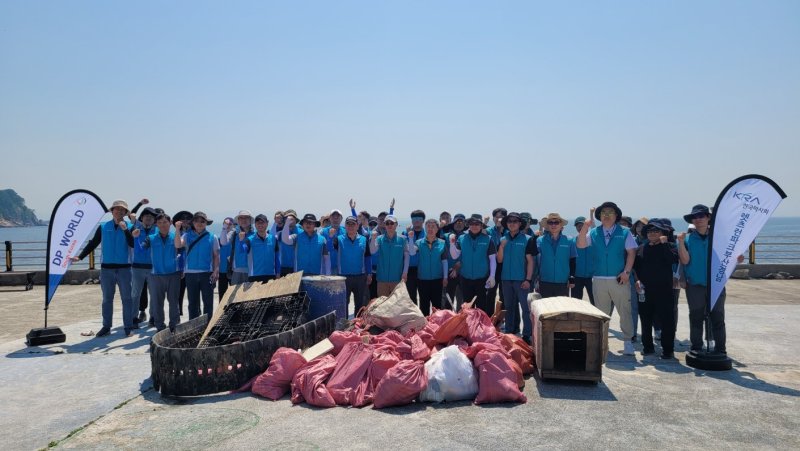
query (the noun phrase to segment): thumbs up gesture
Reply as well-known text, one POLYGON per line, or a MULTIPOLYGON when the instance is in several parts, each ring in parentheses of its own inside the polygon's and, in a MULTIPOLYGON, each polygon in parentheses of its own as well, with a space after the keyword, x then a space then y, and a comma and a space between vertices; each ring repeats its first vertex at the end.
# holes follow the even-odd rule
POLYGON ((141 233, 141 229, 136 228, 136 229, 133 230, 131 234, 135 238, 139 237, 141 233))

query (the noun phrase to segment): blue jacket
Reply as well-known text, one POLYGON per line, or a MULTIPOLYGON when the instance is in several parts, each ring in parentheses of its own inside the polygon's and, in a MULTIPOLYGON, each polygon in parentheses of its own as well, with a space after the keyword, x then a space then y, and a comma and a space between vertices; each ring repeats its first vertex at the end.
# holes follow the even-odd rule
POLYGON ((418 260, 418 280, 435 280, 444 278, 442 266, 443 255, 447 250, 447 245, 444 240, 437 238, 429 248, 427 240, 425 238, 415 241, 418 248, 417 254, 418 260))
POLYGON ((107 264, 131 264, 131 249, 128 245, 124 230, 115 224, 113 220, 109 220, 101 225, 102 235, 102 263, 107 264))
POLYGON ((325 238, 318 234, 313 232, 311 236, 304 232, 296 234, 295 245, 295 271, 303 271, 308 275, 315 275, 322 274, 322 263, 323 249, 326 244, 325 238))
POLYGON ((539 276, 541 281, 549 283, 566 283, 569 279, 569 260, 576 254, 574 248, 575 244, 567 237, 561 234, 556 242, 554 241, 550 233, 546 233, 537 238, 537 242, 539 251, 539 276))
POLYGON ((591 244, 590 248, 595 270, 594 276, 605 277, 615 277, 621 273, 624 269, 627 255, 625 248, 625 243, 630 233, 627 228, 617 225, 614 229, 608 244, 606 244, 602 226, 597 226, 589 232, 591 235, 591 244))
POLYGON ((503 238, 507 243, 504 248, 504 254, 502 272, 502 281, 523 281, 526 277, 526 267, 527 263, 526 252, 527 244, 529 236, 520 231, 512 240, 509 232, 505 233, 503 238))
POLYGON ((377 273, 377 281, 382 282, 398 282, 401 280, 404 267, 404 252, 406 245, 406 238, 400 235, 395 235, 394 239, 390 239, 387 235, 381 235, 376 238, 378 246, 378 253, 377 258, 378 262, 377 273))
POLYGON ((152 262, 150 250, 142 246, 142 244, 147 238, 150 235, 159 231, 154 225, 149 228, 145 228, 141 222, 137 221, 134 226, 134 229, 138 229, 141 231, 139 236, 135 240, 135 244, 133 250, 133 266, 139 268, 144 268, 148 269, 152 268, 152 262))
POLYGON ((707 286, 708 252, 709 241, 708 236, 702 236, 695 230, 686 237, 685 244, 690 257, 690 261, 684 268, 685 277, 688 284, 707 286))
POLYGON ((274 235, 267 233, 266 237, 262 238, 256 233, 251 233, 241 244, 240 251, 248 256, 249 276, 277 275, 276 269, 280 267, 279 255, 277 241, 274 235))
POLYGON ((178 252, 174 245, 175 231, 170 231, 167 237, 161 237, 159 232, 147 236, 153 266, 152 270, 152 274, 159 275, 167 275, 176 273, 180 271, 178 259, 178 252))
POLYGON ((357 234, 355 240, 351 240, 346 234, 336 236, 334 239, 338 240, 337 265, 340 275, 360 275, 370 273, 372 267, 371 258, 367 253, 367 240, 364 236, 357 234))
POLYGON ((489 251, 491 240, 490 236, 482 233, 473 238, 470 233, 464 233, 457 239, 461 250, 460 261, 461 259, 461 266, 460 273, 463 278, 472 280, 481 279, 485 279, 489 274, 489 251))
POLYGON ((215 235, 207 231, 202 234, 197 234, 193 229, 185 234, 186 260, 186 270, 211 272, 213 268, 213 247, 217 239, 215 235), (196 244, 192 245, 196 240, 201 240, 196 244))
MULTIPOLYGON (((591 248, 589 247, 581 249, 576 247, 577 256, 576 261, 576 268, 575 277, 590 278, 594 275, 594 263, 591 254, 591 248)), ((577 238, 573 238, 573 244, 577 246, 577 238)))

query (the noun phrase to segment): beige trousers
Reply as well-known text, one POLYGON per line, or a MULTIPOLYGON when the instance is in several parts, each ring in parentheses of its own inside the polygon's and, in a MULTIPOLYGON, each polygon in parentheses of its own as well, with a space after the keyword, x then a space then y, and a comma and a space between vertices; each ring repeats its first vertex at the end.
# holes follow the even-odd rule
POLYGON ((633 323, 631 311, 631 300, 630 298, 631 290, 629 282, 621 285, 614 279, 605 279, 593 278, 593 293, 595 306, 611 317, 612 311, 612 305, 615 306, 620 317, 620 325, 625 342, 632 339, 633 335, 633 323))

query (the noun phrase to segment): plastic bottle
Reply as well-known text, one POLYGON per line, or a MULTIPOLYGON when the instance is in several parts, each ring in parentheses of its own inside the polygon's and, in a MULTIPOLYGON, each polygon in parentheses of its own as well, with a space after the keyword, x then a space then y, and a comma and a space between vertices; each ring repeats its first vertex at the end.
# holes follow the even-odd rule
POLYGON ((640 282, 639 284, 639 288, 637 290, 638 298, 638 302, 642 303, 645 302, 645 288, 644 284, 640 282))

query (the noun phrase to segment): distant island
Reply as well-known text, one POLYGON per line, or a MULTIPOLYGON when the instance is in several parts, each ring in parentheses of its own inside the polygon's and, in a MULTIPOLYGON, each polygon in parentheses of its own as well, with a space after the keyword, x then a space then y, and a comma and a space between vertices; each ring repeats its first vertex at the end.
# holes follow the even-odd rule
POLYGON ((0 227, 13 227, 40 226, 45 224, 37 218, 33 210, 26 207, 24 199, 17 194, 13 189, 0 190, 0 227))

